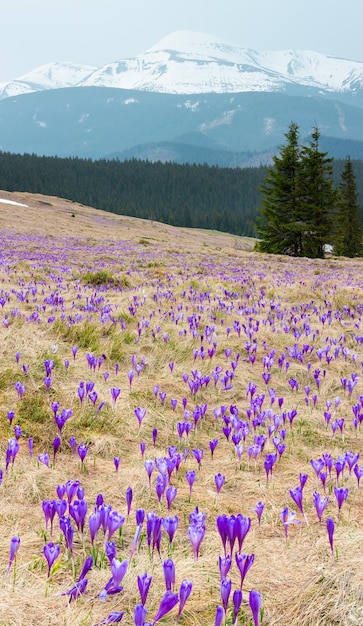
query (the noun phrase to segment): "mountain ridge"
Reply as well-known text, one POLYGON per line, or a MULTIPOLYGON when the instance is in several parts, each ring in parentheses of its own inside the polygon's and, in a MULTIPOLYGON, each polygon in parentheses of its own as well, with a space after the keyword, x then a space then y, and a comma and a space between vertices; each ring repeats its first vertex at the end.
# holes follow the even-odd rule
MULTIPOLYGON (((133 58, 107 64, 100 68, 72 63, 47 64, 10 83, 0 86, 0 151, 56 156, 67 156, 97 159, 117 154, 121 158, 138 158, 206 163, 246 167, 252 164, 266 163, 277 150, 291 121, 298 123, 302 137, 309 136, 313 125, 318 125, 322 136, 349 141, 363 141, 363 63, 341 59, 316 52, 291 50, 262 52, 232 44, 212 35, 187 31, 177 31, 166 36, 142 54, 133 58)), ((341 143, 336 150, 341 157, 341 143)))
POLYGON ((177 31, 167 35, 143 53, 131 58, 114 61, 98 68, 74 63, 57 63, 44 65, 21 77, 0 85, 0 99, 32 92, 56 88, 95 86, 180 94, 211 93, 233 93, 251 91, 283 91, 294 85, 317 88, 327 92, 355 93, 363 90, 363 62, 344 59, 306 50, 259 51, 228 42, 216 36, 192 31, 177 31))

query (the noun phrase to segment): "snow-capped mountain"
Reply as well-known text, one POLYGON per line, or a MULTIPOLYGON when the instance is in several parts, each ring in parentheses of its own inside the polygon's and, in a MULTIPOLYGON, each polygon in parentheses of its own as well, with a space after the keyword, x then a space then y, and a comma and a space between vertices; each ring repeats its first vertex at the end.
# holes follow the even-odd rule
POLYGON ((302 137, 308 137, 313 125, 318 125, 331 156, 363 158, 363 63, 336 58, 312 51, 278 51, 262 52, 231 44, 211 35, 186 31, 180 31, 167 36, 138 57, 108 64, 101 68, 67 63, 56 63, 43 66, 5 85, 0 85, 0 151, 94 158, 133 158, 207 163, 225 166, 233 166, 266 162, 281 144, 289 124, 292 120, 298 124, 302 137))
POLYGON ((50 63, 42 66, 22 76, 7 83, 0 84, 0 99, 38 91, 62 88, 73 87, 84 80, 98 69, 98 67, 72 63, 50 63))
POLYGON ((16 80, 0 86, 0 98, 48 89, 63 87, 105 87, 174 94, 230 93, 247 92, 282 92, 295 86, 317 88, 327 92, 350 93, 363 89, 363 62, 341 59, 311 51, 257 51, 233 44, 209 34, 187 31, 178 31, 165 37, 145 52, 133 58, 112 62, 100 68, 64 63, 46 65, 16 80))

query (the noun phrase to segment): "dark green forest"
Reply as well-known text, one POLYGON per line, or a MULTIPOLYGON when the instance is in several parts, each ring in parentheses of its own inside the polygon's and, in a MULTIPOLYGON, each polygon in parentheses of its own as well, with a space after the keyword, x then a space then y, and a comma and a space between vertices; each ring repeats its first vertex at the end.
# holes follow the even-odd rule
MULTIPOLYGON (((43 157, 27 154, 23 155, 0 152, 0 188, 9 191, 24 191, 62 197, 87 205, 118 214, 156 220, 176 226, 181 226, 214 229, 240 235, 255 236, 256 217, 261 204, 260 186, 266 175, 266 167, 248 168, 224 168, 216 166, 167 163, 142 161, 134 159, 122 162, 115 160, 96 160, 73 158, 43 157)), ((363 161, 353 161, 359 197, 363 198, 363 161)), ((337 186, 344 166, 344 160, 335 160, 334 165, 334 176, 337 186)))

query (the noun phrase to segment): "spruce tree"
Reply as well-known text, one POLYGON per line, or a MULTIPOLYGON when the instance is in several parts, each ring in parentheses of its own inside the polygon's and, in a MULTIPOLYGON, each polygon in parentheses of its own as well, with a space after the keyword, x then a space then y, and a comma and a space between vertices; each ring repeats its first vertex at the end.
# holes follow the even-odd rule
POLYGON ((358 202, 358 197, 354 172, 350 156, 348 156, 346 160, 344 168, 341 175, 341 181, 339 187, 339 193, 337 205, 336 222, 336 228, 334 250, 334 254, 350 257, 360 256, 363 254, 362 237, 362 227, 360 217, 360 208, 358 202))
POLYGON ((321 151, 319 145, 320 133, 317 127, 314 127, 309 145, 303 147, 301 153, 300 179, 302 219, 305 225, 303 248, 303 255, 313 258, 324 258, 325 250, 325 245, 332 242, 332 217, 337 198, 337 192, 334 188, 332 176, 332 164, 333 158, 327 156, 327 152, 321 151))
POLYGON ((298 256, 302 255, 302 240, 303 230, 301 220, 300 185, 300 162, 299 131, 298 125, 292 122, 285 136, 287 141, 286 145, 282 146, 279 155, 273 156, 273 166, 268 169, 266 178, 260 189, 263 195, 262 206, 257 222, 257 233, 261 240, 258 245, 259 250, 265 252, 298 256))

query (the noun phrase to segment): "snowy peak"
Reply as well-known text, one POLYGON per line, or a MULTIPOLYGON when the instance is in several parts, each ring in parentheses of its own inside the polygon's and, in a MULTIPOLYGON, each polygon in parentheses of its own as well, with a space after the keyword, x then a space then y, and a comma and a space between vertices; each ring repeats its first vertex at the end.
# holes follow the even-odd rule
POLYGON ((23 93, 28 93, 50 89, 73 87, 84 80, 89 75, 97 70, 96 66, 57 62, 44 65, 8 83, 0 84, 0 99, 6 97, 21 95, 23 93))
POLYGON ((363 82, 363 63, 336 58, 312 51, 258 51, 227 42, 218 37, 204 33, 189 31, 177 31, 166 36, 146 51, 135 58, 109 64, 89 76, 82 84, 90 86, 105 86, 167 93, 188 94, 213 92, 217 93, 257 91, 284 91, 288 86, 297 85, 317 88, 328 91, 350 91, 362 88, 363 82))
POLYGON ((58 63, 43 66, 24 76, 5 85, 0 85, 0 98, 41 90, 71 87, 96 86, 162 93, 183 94, 256 92, 283 92, 294 86, 319 89, 325 92, 354 93, 363 89, 363 63, 336 58, 312 51, 256 51, 226 41, 213 35, 190 31, 177 31, 166 36, 142 54, 135 57, 110 63, 100 68, 82 65, 58 63))

